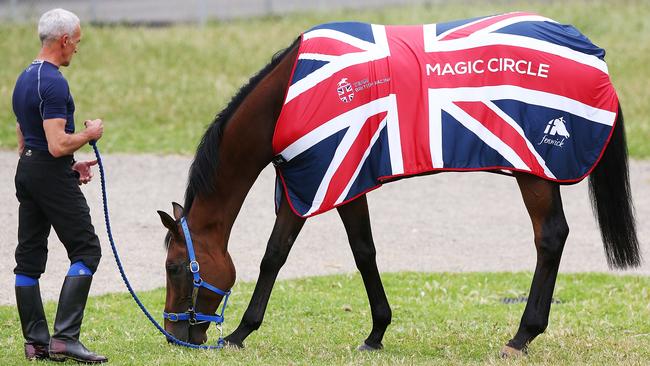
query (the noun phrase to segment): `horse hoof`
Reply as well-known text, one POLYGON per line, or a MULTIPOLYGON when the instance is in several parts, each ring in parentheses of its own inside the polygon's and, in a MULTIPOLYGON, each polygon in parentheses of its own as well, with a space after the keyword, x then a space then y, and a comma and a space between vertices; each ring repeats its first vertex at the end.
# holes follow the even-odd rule
POLYGON ((364 351, 362 352, 369 351, 367 352, 376 351, 383 349, 383 345, 381 343, 375 346, 368 345, 368 344, 364 342, 364 343, 357 348, 358 351, 364 351))
POLYGON ((527 353, 525 349, 521 350, 505 345, 501 350, 500 353, 500 357, 504 359, 512 359, 522 357, 526 355, 527 353))
POLYGON ((230 348, 239 349, 243 349, 244 347, 244 346, 243 342, 239 342, 231 340, 225 337, 224 342, 225 347, 230 348))

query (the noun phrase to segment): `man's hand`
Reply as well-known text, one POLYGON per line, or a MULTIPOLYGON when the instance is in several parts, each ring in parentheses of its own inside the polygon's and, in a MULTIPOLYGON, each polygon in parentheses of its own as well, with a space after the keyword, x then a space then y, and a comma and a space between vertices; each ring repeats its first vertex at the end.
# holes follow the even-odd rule
POLYGON ((95 119, 93 120, 84 120, 84 124, 86 128, 85 132, 91 141, 97 141, 102 137, 103 133, 103 121, 100 119, 95 119))
POLYGON ((97 160, 90 161, 79 161, 75 163, 72 167, 74 171, 78 172, 79 176, 79 185, 84 184, 90 182, 93 176, 91 169, 91 165, 92 166, 97 164, 97 160))

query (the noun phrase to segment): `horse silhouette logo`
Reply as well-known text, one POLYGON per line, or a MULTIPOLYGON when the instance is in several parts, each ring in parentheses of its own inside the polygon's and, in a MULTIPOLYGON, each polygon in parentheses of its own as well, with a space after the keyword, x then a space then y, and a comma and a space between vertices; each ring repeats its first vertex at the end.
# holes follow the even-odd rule
POLYGON ((559 118, 553 119, 549 121, 544 131, 544 135, 558 135, 567 138, 571 137, 566 127, 563 117, 559 118))
POLYGON ((353 99, 355 94, 354 93, 352 86, 347 80, 347 78, 343 78, 338 82, 337 87, 337 92, 339 97, 342 102, 347 103, 351 102, 353 99))

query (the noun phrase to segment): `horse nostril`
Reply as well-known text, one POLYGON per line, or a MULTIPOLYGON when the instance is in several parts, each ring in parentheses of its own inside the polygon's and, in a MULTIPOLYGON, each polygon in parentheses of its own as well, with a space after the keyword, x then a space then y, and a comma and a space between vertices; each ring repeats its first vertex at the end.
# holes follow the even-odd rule
POLYGON ((190 329, 189 339, 191 344, 199 345, 203 344, 207 342, 207 333, 205 329, 201 329, 201 327, 196 327, 190 329))

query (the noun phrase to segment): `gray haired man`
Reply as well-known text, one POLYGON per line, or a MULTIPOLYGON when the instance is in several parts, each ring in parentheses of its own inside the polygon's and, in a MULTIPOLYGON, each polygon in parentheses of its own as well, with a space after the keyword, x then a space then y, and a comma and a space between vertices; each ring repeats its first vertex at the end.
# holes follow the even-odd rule
POLYGON ((75 105, 66 80, 59 70, 59 66, 68 66, 77 50, 81 37, 80 19, 71 12, 61 9, 52 9, 41 16, 37 29, 43 46, 37 57, 18 77, 13 95, 13 108, 17 121, 16 128, 20 158, 15 175, 16 194, 19 204, 18 243, 15 254, 17 266, 14 270, 16 277, 16 300, 25 342, 25 354, 28 359, 49 359, 63 361, 69 358, 84 363, 106 363, 107 358, 89 351, 79 340, 81 325, 92 278, 101 258, 101 248, 92 224, 88 206, 79 185, 89 182, 92 176, 91 167, 96 161, 75 161, 72 154, 90 141, 101 139, 103 132, 103 122, 98 119, 85 121, 85 130, 75 133, 74 115, 75 105), (47 257, 47 239, 52 226, 66 248, 71 265, 61 290, 53 332, 51 338, 43 309, 38 281, 45 268, 47 257))

